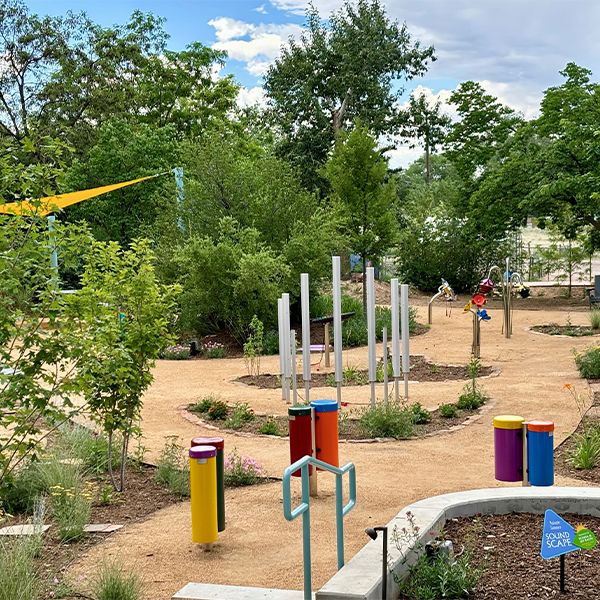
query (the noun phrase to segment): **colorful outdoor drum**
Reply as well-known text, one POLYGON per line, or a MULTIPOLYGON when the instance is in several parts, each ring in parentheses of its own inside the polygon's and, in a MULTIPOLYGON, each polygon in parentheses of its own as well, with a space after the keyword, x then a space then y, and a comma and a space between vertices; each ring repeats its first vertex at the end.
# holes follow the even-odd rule
POLYGON ((523 481, 523 425, 524 421, 523 417, 512 415, 502 415, 493 418, 494 434, 495 462, 495 478, 500 481, 509 482, 523 481))
POLYGON ((338 435, 338 405, 336 400, 315 400, 310 402, 315 414, 315 432, 316 458, 334 466, 339 467, 338 435))
POLYGON ((216 479, 216 449, 212 446, 195 446, 189 449, 190 475, 190 498, 192 517, 192 542, 202 544, 210 544, 218 541, 218 533, 216 479))
POLYGON ((527 454, 529 483, 533 486, 550 486, 554 484, 553 435, 554 427, 554 423, 550 421, 535 420, 527 423, 527 454))
POLYGON ((218 531, 221 532, 225 530, 225 506, 224 483, 224 439, 220 437, 196 437, 191 440, 191 447, 198 446, 213 446, 216 450, 216 485, 217 503, 218 525, 218 531))
MULTIPOLYGON (((305 456, 312 455, 311 406, 295 406, 288 408, 288 422, 290 442, 290 465, 305 456)), ((299 469, 291 475, 296 476, 301 476, 301 470, 299 469)), ((309 474, 312 473, 312 466, 309 465, 309 474)))

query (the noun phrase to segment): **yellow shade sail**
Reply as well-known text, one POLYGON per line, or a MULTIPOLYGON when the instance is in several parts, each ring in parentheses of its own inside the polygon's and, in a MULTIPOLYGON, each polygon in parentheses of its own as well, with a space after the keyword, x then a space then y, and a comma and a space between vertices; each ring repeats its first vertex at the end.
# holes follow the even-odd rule
POLYGON ((66 207, 122 188, 163 175, 164 173, 153 175, 140 178, 124 182, 68 193, 42 198, 34 202, 27 201, 8 203, 0 205, 0 213, 17 215, 24 214, 36 214, 42 216, 62 209, 66 207))

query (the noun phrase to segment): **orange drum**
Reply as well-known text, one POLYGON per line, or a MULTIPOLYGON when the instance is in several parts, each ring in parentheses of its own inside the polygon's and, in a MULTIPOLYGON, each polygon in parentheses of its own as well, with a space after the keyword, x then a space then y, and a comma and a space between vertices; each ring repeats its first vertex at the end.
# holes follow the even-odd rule
POLYGON ((316 458, 334 466, 339 467, 338 430, 338 406, 336 400, 314 400, 310 403, 314 411, 315 427, 316 458))

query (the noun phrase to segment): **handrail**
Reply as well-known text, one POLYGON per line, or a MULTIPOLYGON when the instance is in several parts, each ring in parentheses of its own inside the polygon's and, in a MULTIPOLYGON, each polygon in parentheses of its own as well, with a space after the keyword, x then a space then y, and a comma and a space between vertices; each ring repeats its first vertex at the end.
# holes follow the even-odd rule
POLYGON ((292 521, 302 514, 303 540, 304 586, 304 600, 311 600, 312 596, 311 561, 310 522, 310 502, 309 465, 333 473, 336 477, 336 491, 335 495, 336 517, 337 563, 340 570, 344 565, 344 541, 343 518, 356 505, 356 478, 355 467, 353 463, 349 463, 339 468, 307 455, 295 462, 285 469, 282 480, 283 492, 283 509, 285 520, 292 521), (301 487, 302 501, 296 508, 292 509, 291 498, 291 475, 299 470, 301 471, 301 487), (349 477, 349 499, 347 505, 343 505, 342 477, 346 472, 349 477))

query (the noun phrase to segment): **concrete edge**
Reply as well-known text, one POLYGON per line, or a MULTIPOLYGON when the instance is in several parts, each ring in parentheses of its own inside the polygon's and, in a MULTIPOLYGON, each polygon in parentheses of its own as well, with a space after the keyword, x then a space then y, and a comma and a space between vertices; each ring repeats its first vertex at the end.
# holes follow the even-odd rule
MULTIPOLYGON (((559 513, 566 512, 584 515, 600 516, 600 489, 587 487, 535 487, 507 488, 478 489, 441 495, 423 499, 405 507, 387 524, 390 541, 388 545, 388 590, 398 591, 394 579, 394 574, 403 577, 418 556, 415 547, 421 546, 437 534, 449 519, 480 514, 506 514, 514 512, 542 513, 549 508, 559 513), (400 550, 394 541, 394 537, 401 538, 400 550), (414 526, 419 527, 415 536, 409 535, 414 526), (408 536, 403 536, 405 530, 408 536)), ((316 593, 316 600, 378 600, 381 596, 381 567, 382 555, 380 539, 369 542, 316 593)))

